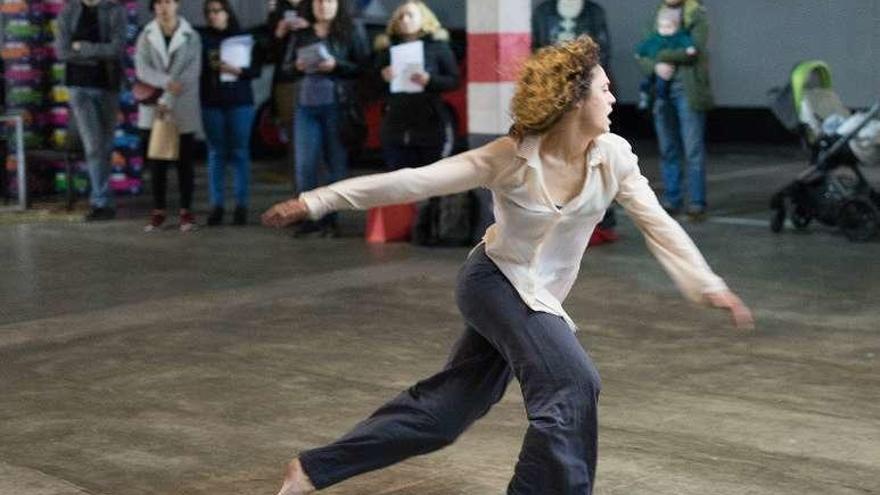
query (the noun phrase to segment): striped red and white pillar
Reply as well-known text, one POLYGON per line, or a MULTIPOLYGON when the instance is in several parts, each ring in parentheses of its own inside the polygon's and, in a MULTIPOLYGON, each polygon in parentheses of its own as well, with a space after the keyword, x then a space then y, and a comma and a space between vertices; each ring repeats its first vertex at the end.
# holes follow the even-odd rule
POLYGON ((509 102, 513 94, 514 84, 520 64, 530 54, 531 32, 531 0, 478 0, 467 2, 468 129, 470 147, 476 147, 500 135, 506 134, 511 123, 509 112, 509 102))

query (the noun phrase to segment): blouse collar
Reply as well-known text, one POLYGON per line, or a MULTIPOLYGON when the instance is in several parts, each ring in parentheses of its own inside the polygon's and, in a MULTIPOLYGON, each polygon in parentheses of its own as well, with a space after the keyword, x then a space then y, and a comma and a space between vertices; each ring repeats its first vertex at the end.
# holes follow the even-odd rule
MULTIPOLYGON (((541 163, 539 153, 540 143, 543 136, 539 134, 527 134, 518 145, 517 156, 525 160, 528 166, 534 168, 539 167, 541 163)), ((595 139, 588 150, 587 159, 587 163, 589 167, 595 167, 607 162, 606 158, 595 139)))

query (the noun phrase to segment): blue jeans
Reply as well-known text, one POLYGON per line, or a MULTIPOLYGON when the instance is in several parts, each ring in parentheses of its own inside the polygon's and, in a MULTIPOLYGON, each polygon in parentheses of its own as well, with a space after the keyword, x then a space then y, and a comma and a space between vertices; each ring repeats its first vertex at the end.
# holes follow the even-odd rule
POLYGON ((298 193, 316 188, 321 184, 331 183, 344 179, 348 172, 348 153, 339 136, 339 113, 337 104, 310 106, 299 105, 295 110, 294 137, 295 173, 298 193), (324 181, 319 182, 319 167, 323 159, 328 172, 324 181))
POLYGON ((672 81, 667 98, 657 98, 654 105, 654 122, 660 148, 661 170, 664 187, 663 201, 668 207, 679 208, 684 204, 685 194, 681 184, 682 174, 682 157, 686 155, 687 165, 687 184, 689 195, 689 204, 693 207, 706 208, 705 159, 705 130, 706 116, 705 112, 691 109, 681 81, 672 81))
POLYGON ((247 207, 249 200, 251 166, 250 157, 250 137, 255 114, 254 105, 243 105, 233 107, 203 107, 202 114, 207 144, 207 160, 209 181, 210 201, 213 207, 224 207, 225 199, 225 183, 227 163, 231 162, 234 169, 234 187, 236 206, 247 207))
POLYGON ((118 93, 106 89, 82 87, 69 87, 70 106, 76 121, 78 132, 83 145, 90 181, 90 205, 95 208, 113 208, 113 199, 109 189, 109 181, 111 170, 111 157, 119 103, 118 93))
POLYGON ((456 296, 458 305, 467 325, 443 370, 405 390, 336 442, 326 446, 301 453, 299 457, 304 469, 316 487, 321 489, 353 476, 390 465, 410 457, 435 451, 451 444, 474 422, 486 414, 502 397, 509 382, 515 375, 523 392, 529 424, 512 480, 507 489, 508 495, 591 495, 594 482, 597 457, 597 405, 601 382, 594 364, 562 317, 532 310, 525 305, 518 293, 480 246, 470 256, 459 274, 456 296))

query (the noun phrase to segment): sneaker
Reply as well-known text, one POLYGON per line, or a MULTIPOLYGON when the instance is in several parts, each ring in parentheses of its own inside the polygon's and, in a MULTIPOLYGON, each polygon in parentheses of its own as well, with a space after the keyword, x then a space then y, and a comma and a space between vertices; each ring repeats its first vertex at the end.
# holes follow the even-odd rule
POLYGON ((162 225, 166 219, 166 214, 162 211, 158 210, 154 210, 151 215, 149 223, 143 228, 144 232, 148 233, 157 231, 161 230, 162 225))
POLYGON ((593 232, 589 241, 588 246, 595 246, 603 244, 612 243, 619 239, 619 234, 612 228, 604 228, 596 227, 593 232))
POLYGON ((179 230, 182 232, 190 232, 195 230, 197 226, 194 215, 190 211, 186 210, 181 210, 180 214, 179 225, 179 230))
POLYGON ((689 221, 694 222, 701 222, 706 220, 707 216, 706 208, 702 206, 692 206, 688 208, 687 215, 689 221))
POLYGON ((326 218, 319 222, 320 229, 321 233, 321 237, 328 238, 337 238, 341 236, 341 232, 339 227, 338 222, 335 217, 330 218, 326 218))
POLYGON ((84 221, 87 222, 106 221, 114 219, 116 214, 115 210, 111 208, 103 207, 93 207, 84 217, 84 221))
POLYGON ((341 232, 337 224, 331 224, 321 228, 321 237, 328 238, 337 238, 341 237, 341 232))
POLYGON ((223 207, 214 207, 209 215, 207 219, 207 226, 216 226, 221 225, 223 221, 223 217, 225 212, 223 207))
POLYGON ((235 208, 233 216, 233 225, 242 226, 247 224, 247 208, 240 206, 235 208))

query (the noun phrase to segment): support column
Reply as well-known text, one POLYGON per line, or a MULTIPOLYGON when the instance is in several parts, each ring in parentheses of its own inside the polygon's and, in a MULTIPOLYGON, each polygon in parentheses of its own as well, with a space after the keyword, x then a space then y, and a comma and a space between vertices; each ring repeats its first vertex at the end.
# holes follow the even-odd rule
POLYGON ((467 2, 468 120, 469 143, 472 148, 483 144, 500 135, 506 134, 512 121, 509 116, 509 105, 520 63, 530 55, 531 31, 531 0, 479 0, 467 2))

